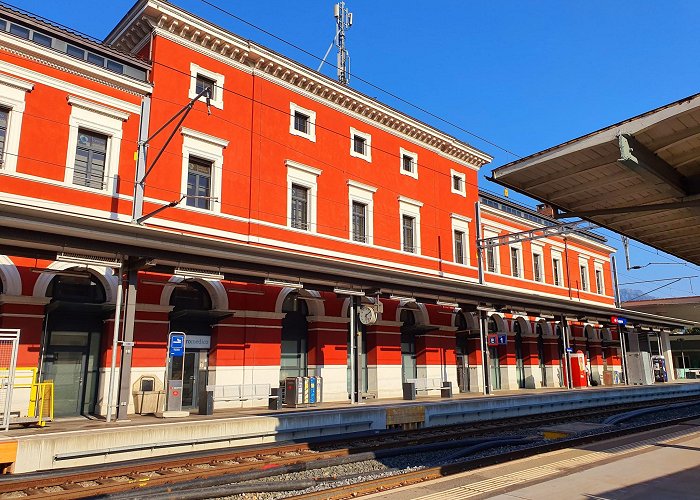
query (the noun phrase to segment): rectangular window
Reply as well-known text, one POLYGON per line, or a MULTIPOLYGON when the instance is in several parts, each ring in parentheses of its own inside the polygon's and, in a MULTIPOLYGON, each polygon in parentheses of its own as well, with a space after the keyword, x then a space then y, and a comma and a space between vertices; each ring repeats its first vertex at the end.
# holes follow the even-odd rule
POLYGON ((561 260, 558 258, 553 258, 552 262, 553 266, 553 284, 556 286, 560 286, 562 285, 561 278, 561 260))
POLYGON ((416 250, 415 245, 415 218, 407 215, 402 215, 403 246, 403 250, 406 252, 415 253, 416 250))
POLYGON ((13 24, 10 25, 10 33, 14 35, 18 36, 22 38, 29 39, 30 34, 30 30, 22 26, 13 23, 13 24))
POLYGON ((295 184, 292 185, 291 208, 291 226, 298 229, 307 230, 309 229, 309 215, 308 211, 309 205, 309 189, 305 187, 295 184))
POLYGON ((457 175, 453 175, 452 180, 453 178, 453 189, 456 191, 462 192, 463 190, 463 180, 461 176, 457 175))
POLYGON ((47 47, 51 47, 52 43, 52 38, 50 37, 37 32, 33 32, 32 38, 34 42, 40 45, 47 47))
POLYGON ((188 196, 186 204, 189 206, 208 210, 210 209, 211 185, 212 170, 213 164, 212 162, 192 157, 190 156, 188 168, 187 195, 188 196))
POLYGON ((98 189, 103 189, 108 137, 104 135, 88 131, 84 129, 79 129, 76 150, 73 178, 73 184, 98 189))
POLYGON ((402 167, 405 172, 413 173, 414 164, 414 161, 412 156, 405 154, 402 157, 402 167))
POLYGON ((510 248, 511 258, 511 269, 513 277, 520 277, 520 262, 519 249, 515 248, 510 248))
POLYGON ((486 248, 487 271, 495 273, 497 270, 495 248, 491 246, 486 248))
POLYGON ((587 291, 588 289, 588 280, 587 282, 588 275, 588 271, 587 266, 583 265, 580 265, 581 286, 581 290, 587 291))
POLYGON ((542 281, 542 268, 541 264, 542 258, 540 254, 535 253, 533 256, 533 270, 534 280, 540 282, 542 281))
POLYGON ((7 130, 9 119, 9 110, 5 108, 0 108, 0 168, 4 162, 5 144, 6 144, 7 130))
POLYGON ((352 205, 352 240, 365 243, 367 242, 367 205, 353 200, 352 205))
POLYGON ((604 289, 603 274, 601 270, 596 268, 595 273, 597 292, 599 294, 604 294, 604 289))
POLYGON ((196 82, 195 91, 197 95, 207 89, 210 91, 210 97, 212 100, 215 99, 215 89, 216 83, 213 79, 197 74, 196 78, 196 82))
POLYGON ((309 121, 310 117, 298 111, 295 111, 294 116, 294 129, 305 134, 309 134, 309 121))
POLYGON ((465 233, 462 231, 454 230, 454 258, 456 263, 461 264, 465 264, 465 233))
POLYGON ((85 51, 82 49, 78 47, 71 45, 67 45, 66 53, 70 56, 80 59, 84 60, 85 58, 85 51))
POLYGON ((361 155, 366 155, 366 142, 367 142, 365 138, 357 135, 356 134, 353 138, 353 150, 357 153, 361 155))

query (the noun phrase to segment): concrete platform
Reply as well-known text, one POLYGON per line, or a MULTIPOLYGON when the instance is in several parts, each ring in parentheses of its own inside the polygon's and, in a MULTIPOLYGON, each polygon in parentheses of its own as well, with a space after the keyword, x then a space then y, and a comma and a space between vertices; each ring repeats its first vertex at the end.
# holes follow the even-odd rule
POLYGON ((185 418, 159 419, 154 416, 134 416, 131 421, 107 423, 101 420, 73 419, 56 421, 41 429, 12 429, 0 437, 0 451, 16 446, 17 450, 12 470, 16 473, 93 464, 109 463, 171 454, 267 443, 365 431, 377 431, 399 427, 409 428, 445 425, 538 414, 561 410, 573 410, 623 402, 660 400, 691 395, 700 395, 700 380, 649 386, 598 387, 572 390, 550 389, 510 391, 491 396, 460 394, 450 399, 424 398, 414 401, 392 400, 373 400, 365 404, 330 403, 304 409, 269 410, 265 408, 252 408, 218 411, 212 416, 191 415, 185 418))

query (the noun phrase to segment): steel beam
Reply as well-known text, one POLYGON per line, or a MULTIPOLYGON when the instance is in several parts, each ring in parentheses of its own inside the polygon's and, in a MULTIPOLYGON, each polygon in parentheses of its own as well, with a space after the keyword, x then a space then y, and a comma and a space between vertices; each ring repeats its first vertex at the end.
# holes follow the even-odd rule
POLYGON ((632 171, 645 178, 658 181, 659 179, 679 196, 686 196, 693 193, 686 191, 686 178, 665 161, 650 151, 633 136, 628 134, 620 134, 618 137, 620 153, 621 156, 618 163, 628 168, 632 171))
POLYGON ((622 214, 655 211, 659 211, 676 210, 693 207, 700 207, 700 200, 692 200, 690 201, 682 201, 667 203, 658 203, 647 205, 626 206, 584 211, 577 211, 555 214, 555 218, 587 218, 604 215, 622 214))
POLYGON ((554 182, 574 177, 583 172, 605 166, 618 160, 619 156, 615 154, 608 155, 593 159, 566 169, 565 173, 559 171, 537 178, 522 185, 519 189, 525 191, 534 188, 540 188, 554 182))

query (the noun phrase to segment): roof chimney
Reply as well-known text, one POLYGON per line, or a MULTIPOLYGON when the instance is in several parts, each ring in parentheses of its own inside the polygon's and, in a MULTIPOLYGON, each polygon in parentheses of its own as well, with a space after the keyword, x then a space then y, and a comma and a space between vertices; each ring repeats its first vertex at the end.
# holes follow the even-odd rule
POLYGON ((552 205, 548 204, 538 204, 536 207, 537 212, 542 215, 553 218, 555 216, 556 210, 552 205))

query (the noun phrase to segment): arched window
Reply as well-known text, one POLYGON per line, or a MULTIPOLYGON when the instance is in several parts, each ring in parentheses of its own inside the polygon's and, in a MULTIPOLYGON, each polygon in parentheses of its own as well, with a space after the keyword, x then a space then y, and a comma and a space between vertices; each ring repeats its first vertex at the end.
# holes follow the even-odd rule
POLYGON ((58 274, 52 279, 47 288, 46 296, 55 301, 98 304, 106 302, 106 293, 103 286, 96 277, 91 274, 84 276, 62 275, 58 274))
POLYGON ((174 307, 174 311, 189 310, 212 310, 212 302, 209 294, 202 284, 194 281, 185 281, 176 288, 173 292, 170 299, 170 305, 174 307))

